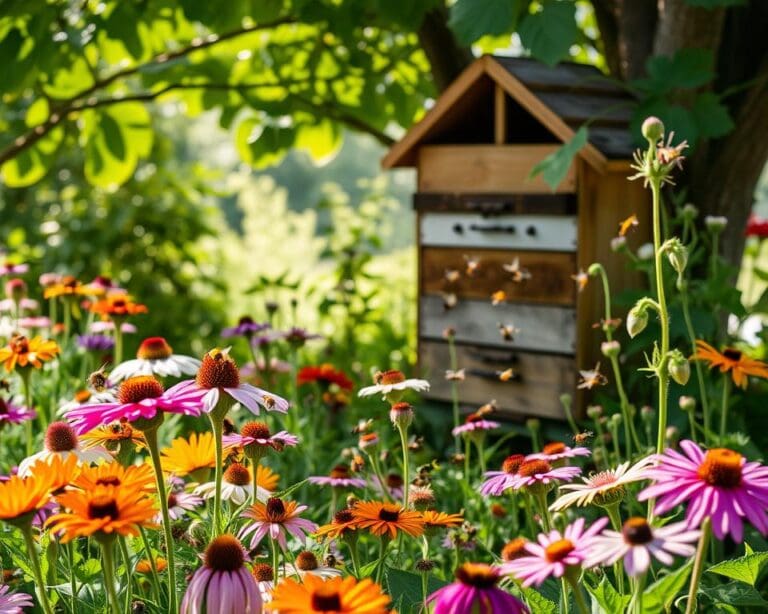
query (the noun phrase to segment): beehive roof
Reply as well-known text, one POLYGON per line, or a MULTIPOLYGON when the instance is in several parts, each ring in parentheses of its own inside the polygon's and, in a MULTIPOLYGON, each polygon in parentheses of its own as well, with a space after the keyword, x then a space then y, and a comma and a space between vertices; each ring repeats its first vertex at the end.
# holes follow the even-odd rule
MULTIPOLYGON (((500 86, 516 106, 519 120, 521 112, 534 119, 539 128, 554 142, 568 142, 581 125, 588 123, 588 142, 578 154, 598 170, 602 170, 608 159, 629 159, 634 148, 629 125, 636 101, 626 90, 591 66, 566 62, 551 68, 531 59, 493 56, 486 55, 476 60, 447 88, 427 113, 387 154, 382 161, 383 167, 416 166, 418 145, 446 143, 492 142, 483 130, 475 128, 471 137, 459 130, 468 120, 484 113, 481 103, 493 98, 495 85, 500 86)), ((513 120, 511 130, 523 124, 513 120)))

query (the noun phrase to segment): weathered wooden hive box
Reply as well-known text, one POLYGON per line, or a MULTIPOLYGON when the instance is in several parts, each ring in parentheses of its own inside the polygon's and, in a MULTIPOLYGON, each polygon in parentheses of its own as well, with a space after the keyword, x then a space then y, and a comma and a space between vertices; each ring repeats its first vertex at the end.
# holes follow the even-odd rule
POLYGON ((476 407, 495 399, 501 412, 512 417, 538 416, 556 418, 564 415, 558 398, 565 392, 575 395, 577 413, 585 401, 577 392, 578 369, 591 369, 599 359, 600 330, 592 326, 602 318, 603 300, 597 279, 579 293, 571 276, 598 260, 606 267, 614 293, 639 282, 636 273, 625 269, 625 258, 612 253, 610 245, 622 220, 635 213, 640 222, 636 232, 642 234, 649 228, 650 202, 640 182, 628 182, 633 145, 629 125, 634 100, 590 66, 567 64, 551 68, 527 59, 485 56, 475 61, 437 100, 422 120, 391 148, 383 161, 383 167, 416 167, 418 179, 414 203, 418 223, 419 357, 421 375, 432 380, 431 399, 451 400, 451 384, 443 378, 450 364, 449 347, 442 333, 448 327, 455 328, 458 366, 466 369, 466 380, 458 385, 462 405, 476 407), (540 178, 529 178, 534 166, 573 138, 579 127, 587 123, 589 140, 573 160, 563 181, 554 191, 540 178), (499 325, 512 325, 518 330, 510 341, 503 338, 499 325), (501 290, 507 297, 494 306, 490 295, 501 290), (511 368, 515 376, 502 383, 498 374, 511 368), (515 275, 515 262, 522 273, 515 275))

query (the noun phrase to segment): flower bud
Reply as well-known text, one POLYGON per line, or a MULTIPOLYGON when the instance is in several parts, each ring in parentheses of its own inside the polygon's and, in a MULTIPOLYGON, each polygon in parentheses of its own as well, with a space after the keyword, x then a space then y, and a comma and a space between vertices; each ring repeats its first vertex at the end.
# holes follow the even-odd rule
POLYGON ((706 216, 704 222, 705 220, 705 225, 710 231, 714 233, 718 233, 725 229, 728 219, 724 216, 706 216))
POLYGON ((603 410, 602 406, 598 405, 592 405, 587 408, 586 412, 589 417, 594 420, 598 419, 602 416, 603 410))
POLYGON ((616 429, 621 425, 622 421, 622 416, 620 413, 616 413, 610 416, 609 423, 609 428, 616 429))
POLYGON ((642 303, 638 303, 630 310, 627 316, 626 326, 629 336, 633 338, 642 332, 646 327, 648 323, 648 317, 647 308, 642 303))
POLYGON ((529 430, 534 432, 538 432, 541 426, 540 420, 536 418, 530 418, 526 421, 526 425, 529 430))
POLYGON ((654 144, 664 136, 665 128, 663 123, 659 118, 652 116, 644 120, 641 127, 641 132, 644 138, 652 144, 654 144))
POLYGON ((618 236, 613 238, 610 243, 611 250, 616 253, 623 251, 627 246, 627 242, 626 237, 622 236, 618 236))
POLYGON ((656 413, 655 409, 652 406, 646 405, 641 408, 640 413, 641 417, 644 421, 651 422, 655 419, 656 413))
POLYGON ((672 425, 667 428, 665 432, 665 439, 669 447, 676 447, 680 439, 680 434, 679 430, 676 426, 672 425))
POLYGON ((413 407, 408 402, 398 402, 391 406, 390 413, 390 419, 394 426, 407 429, 413 421, 414 417, 413 407))
POLYGON ((589 267, 587 271, 589 275, 594 277, 595 276, 599 275, 602 268, 602 266, 598 263, 594 263, 589 266, 589 267))
POLYGON ((668 365, 669 374, 675 382, 681 385, 686 385, 690 377, 690 363, 679 350, 675 350, 670 353, 668 365))
POLYGON ((689 221, 692 221, 698 217, 699 211, 695 205, 691 203, 686 203, 681 210, 683 217, 689 221))
POLYGON ((679 406, 681 410, 687 412, 691 412, 695 411, 697 402, 695 398, 690 396, 683 395, 679 399, 679 406))
POLYGON ((26 282, 19 278, 12 278, 6 282, 5 289, 6 297, 12 300, 13 302, 18 303, 23 299, 27 297, 28 290, 26 282))
POLYGON ((678 275, 682 275, 686 267, 688 260, 688 249, 676 238, 669 241, 667 245, 667 252, 670 263, 678 275))
POLYGON ((637 255, 638 259, 645 261, 653 259, 655 251, 654 247, 652 243, 645 243, 639 247, 637 251, 637 255))
POLYGON ((619 355, 621 350, 621 346, 619 342, 615 340, 610 341, 606 341, 601 344, 601 351, 603 355, 609 358, 613 358, 619 355))

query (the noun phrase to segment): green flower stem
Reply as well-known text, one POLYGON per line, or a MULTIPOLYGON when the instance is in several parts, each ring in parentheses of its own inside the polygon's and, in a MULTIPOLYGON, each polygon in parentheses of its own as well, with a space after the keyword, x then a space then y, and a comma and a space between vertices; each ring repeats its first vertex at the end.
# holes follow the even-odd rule
MULTIPOLYGON (((618 502, 606 506, 604 508, 607 512, 614 530, 620 533, 622 532, 622 523, 620 513, 620 503, 618 502)), ((614 565, 614 572, 618 587, 619 593, 624 594, 624 577, 622 559, 619 559, 614 565)))
POLYGON ((702 524, 701 529, 701 533, 695 557, 687 600, 685 614, 693 614, 696 610, 698 588, 705 561, 707 548, 710 537, 711 529, 711 518, 707 517, 702 524))
POLYGON ((564 577, 560 578, 561 590, 561 611, 565 614, 569 614, 569 606, 568 591, 569 585, 568 580, 564 577))
POLYGON ((279 581, 279 577, 278 573, 279 569, 279 557, 276 540, 270 538, 270 543, 271 553, 273 572, 273 576, 275 584, 279 581))
POLYGON ((359 579, 360 575, 359 553, 357 539, 355 539, 353 543, 346 542, 349 550, 353 568, 354 576, 359 579))
POLYGON ((469 476, 470 466, 471 446, 468 438, 465 437, 464 465, 464 473, 465 493, 470 491, 470 480, 469 476))
POLYGON ((429 612, 429 607, 427 602, 428 594, 428 572, 421 572, 422 589, 423 605, 423 612, 429 612))
POLYGON ((643 614, 643 593, 645 588, 647 572, 635 579, 634 584, 632 597, 627 610, 632 614, 643 614))
POLYGON ((107 594, 107 598, 112 614, 120 614, 118 598, 114 583, 115 575, 114 556, 113 552, 114 536, 109 536, 100 541, 102 549, 102 570, 104 578, 104 587, 107 594))
MULTIPOLYGON (((452 378, 451 383, 451 392, 453 416, 454 429, 460 425, 460 414, 458 388, 458 384, 456 380, 452 378)), ((448 345, 450 360, 450 369, 455 372, 458 368, 458 363, 454 337, 453 335, 448 335, 448 345)), ((460 435, 454 435, 454 441, 456 453, 459 453, 461 448, 460 435)))
POLYGON ((140 526, 139 528, 140 534, 147 559, 149 563, 152 574, 154 590, 159 601, 161 592, 160 589, 160 583, 159 576, 156 565, 155 558, 152 552, 146 532, 144 528, 140 526))
POLYGON ((721 407, 720 425, 719 434, 721 445, 725 436, 727 428, 727 422, 729 401, 731 389, 731 378, 729 373, 725 373, 723 376, 723 389, 721 407))
POLYGON ((484 453, 484 435, 482 435, 474 441, 478 452, 481 474, 483 477, 487 468, 484 453))
POLYGON ((71 541, 66 547, 68 558, 69 575, 71 596, 71 609, 73 613, 76 611, 77 598, 78 592, 75 571, 75 544, 71 541))
POLYGON ((610 459, 607 447, 605 443, 605 432, 599 418, 596 418, 594 421, 596 432, 597 430, 597 440, 603 455, 603 460, 606 467, 610 467, 611 465, 610 459))
MULTIPOLYGON (((221 533, 222 523, 221 496, 223 469, 223 418, 219 418, 212 412, 209 417, 213 432, 216 458, 215 473, 215 483, 212 538, 218 537, 221 533)), ((254 484, 256 477, 254 474, 254 484)))
POLYGON ((68 299, 65 298, 63 301, 63 319, 64 329, 62 346, 66 345, 69 341, 71 330, 71 321, 72 317, 71 312, 71 305, 68 299))
POLYGON ((409 471, 409 455, 407 433, 407 427, 401 424, 398 424, 398 430, 400 437, 402 449, 403 461, 403 508, 407 510, 408 504, 409 488, 410 484, 409 471))
MULTIPOLYGON (((574 579, 568 576, 567 581, 570 585, 573 593, 576 606, 580 614, 590 614, 591 611, 586 602, 582 591, 579 585, 578 578, 574 579)), ((565 602, 567 605, 567 596, 565 602)))
POLYGON ((114 339, 115 343, 114 350, 114 365, 118 365, 122 362, 123 352, 123 335, 121 326, 122 322, 120 318, 115 318, 112 320, 114 327, 114 339))
POLYGON ((548 533, 551 529, 551 520, 548 507, 547 500, 547 492, 539 492, 534 495, 539 507, 539 511, 541 515, 543 528, 548 533))
POLYGON ((389 502, 393 502, 393 498, 389 490, 386 480, 382 472, 378 459, 375 452, 368 454, 371 463, 374 473, 378 479, 381 487, 381 490, 386 498, 389 502))
MULTIPOLYGON (((693 360, 696 373, 703 416, 704 438, 704 443, 708 445, 711 433, 710 420, 710 408, 706 389, 703 365, 700 360, 693 360)), ((686 284, 684 284, 680 291, 683 315, 687 333, 691 344, 692 351, 696 352, 696 337, 691 318, 686 284)), ((691 411, 691 435, 693 440, 697 442, 695 430, 695 420, 691 411)))
POLYGON ((42 608, 45 614, 53 614, 53 610, 49 601, 43 576, 40 562, 32 532, 31 521, 26 526, 20 527, 22 533, 29 558, 36 585, 35 590, 42 608))
POLYGON ((126 584, 125 607, 125 614, 130 614, 132 603, 132 584, 133 570, 131 566, 130 554, 127 545, 126 537, 119 537, 118 539, 119 545, 125 568, 127 586, 126 584))
POLYGON ((389 542, 385 536, 381 536, 380 540, 379 555, 378 561, 376 567, 376 583, 381 584, 384 566, 384 561, 386 557, 387 551, 387 547, 389 542))
POLYGON ((165 481, 162 470, 158 440, 158 427, 144 430, 145 442, 149 451, 155 474, 157 490, 163 523, 166 552, 168 580, 169 606, 169 612, 176 612, 177 606, 174 542, 171 527, 165 481))

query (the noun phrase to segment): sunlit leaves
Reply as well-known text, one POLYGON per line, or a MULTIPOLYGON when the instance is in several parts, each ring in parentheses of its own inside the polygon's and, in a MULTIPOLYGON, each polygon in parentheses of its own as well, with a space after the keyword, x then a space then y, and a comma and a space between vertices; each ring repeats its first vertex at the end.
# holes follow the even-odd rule
POLYGON ((336 154, 340 148, 342 143, 342 134, 338 125, 328 120, 324 120, 314 124, 306 124, 299 127, 295 142, 295 146, 306 151, 317 164, 324 164, 331 160, 336 154))
POLYGON ((291 146, 294 142, 296 134, 293 128, 265 125, 256 118, 249 118, 240 123, 236 132, 236 147, 243 161, 255 168, 265 168, 282 160, 286 153, 287 148, 291 146))
POLYGON ((462 43, 469 44, 488 34, 497 35, 508 31, 513 28, 518 2, 514 0, 457 0, 451 9, 450 25, 453 29, 457 37, 462 43))
POLYGON ((706 571, 720 575, 743 582, 754 587, 763 569, 768 561, 768 552, 754 552, 747 546, 748 550, 744 556, 734 559, 723 561, 712 566, 706 571))
POLYGON ((33 145, 25 149, 0 167, 3 181, 10 187, 22 187, 32 185, 44 177, 48 170, 63 139, 63 129, 59 127, 49 132, 33 145))
POLYGON ((531 55, 549 65, 554 65, 559 61, 569 57, 570 47, 576 42, 578 31, 575 14, 576 10, 575 3, 565 0, 544 0, 541 10, 527 15, 521 20, 518 30, 523 45, 530 51, 531 55))

